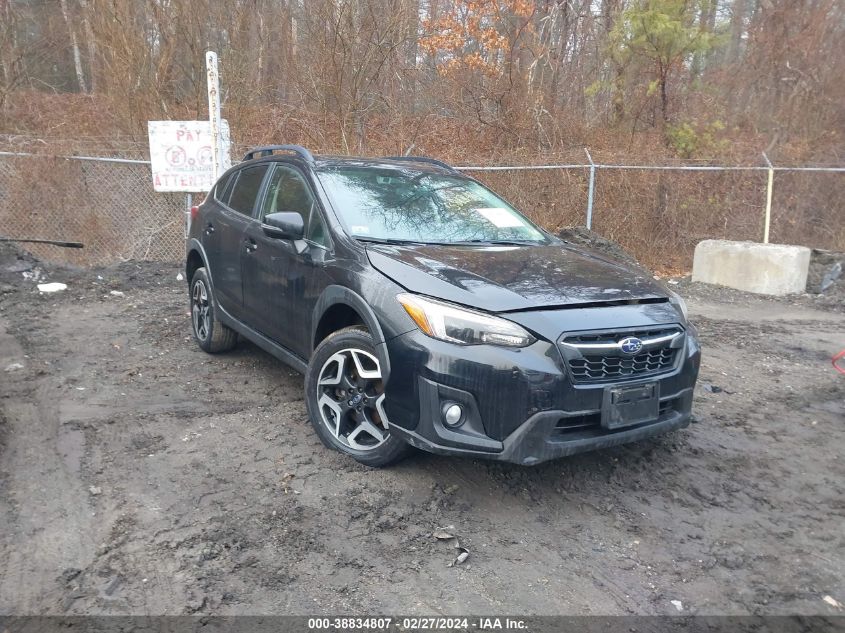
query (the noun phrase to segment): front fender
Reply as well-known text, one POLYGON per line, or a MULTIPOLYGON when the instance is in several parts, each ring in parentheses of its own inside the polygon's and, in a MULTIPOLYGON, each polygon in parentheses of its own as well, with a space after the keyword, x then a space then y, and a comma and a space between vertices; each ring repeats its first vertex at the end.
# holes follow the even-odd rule
POLYGON ((353 308, 361 317, 373 338, 385 382, 390 375, 390 361, 385 344, 385 334, 381 324, 372 308, 363 297, 347 287, 336 285, 330 285, 321 294, 314 308, 312 318, 311 342, 312 354, 318 325, 322 317, 328 309, 339 304, 353 308))

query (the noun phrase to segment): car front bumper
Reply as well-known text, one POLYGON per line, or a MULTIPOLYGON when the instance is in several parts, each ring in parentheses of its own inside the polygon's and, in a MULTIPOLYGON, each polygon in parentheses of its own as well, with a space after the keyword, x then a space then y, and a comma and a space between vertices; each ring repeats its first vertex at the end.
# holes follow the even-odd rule
POLYGON ((673 368, 660 374, 639 378, 591 383, 574 382, 558 343, 541 339, 527 348, 513 349, 490 346, 462 346, 435 340, 418 331, 408 332, 384 343, 390 358, 391 371, 386 387, 386 412, 391 431, 400 435, 413 446, 438 454, 461 455, 531 465, 552 459, 640 440, 687 426, 690 422, 693 390, 700 364, 700 348, 695 328, 687 323, 684 327, 684 340, 673 368), (612 429, 602 425, 602 410, 607 388, 655 383, 660 403, 658 416, 635 425, 612 429), (453 403, 459 404, 464 411, 463 422, 458 428, 449 428, 443 421, 444 408, 453 403))

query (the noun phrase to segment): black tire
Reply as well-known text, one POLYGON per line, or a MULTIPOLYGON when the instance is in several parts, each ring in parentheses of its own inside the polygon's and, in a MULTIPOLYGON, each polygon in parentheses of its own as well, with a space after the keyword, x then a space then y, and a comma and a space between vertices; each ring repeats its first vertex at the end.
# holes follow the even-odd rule
POLYGON ((209 353, 218 353, 230 350, 237 344, 238 336, 236 332, 223 324, 216 316, 216 304, 209 279, 205 267, 200 267, 195 271, 189 287, 189 297, 191 309, 191 317, 193 338, 201 349, 209 353))
POLYGON ((372 337, 367 330, 360 327, 347 327, 331 334, 318 345, 309 363, 305 378, 306 405, 311 423, 324 445, 352 457, 360 463, 373 467, 385 467, 405 458, 411 448, 404 440, 391 433, 384 419, 383 406, 383 381, 372 377, 376 373, 381 374, 372 337), (319 384, 322 375, 324 384, 327 378, 331 381, 337 378, 337 385, 319 384))

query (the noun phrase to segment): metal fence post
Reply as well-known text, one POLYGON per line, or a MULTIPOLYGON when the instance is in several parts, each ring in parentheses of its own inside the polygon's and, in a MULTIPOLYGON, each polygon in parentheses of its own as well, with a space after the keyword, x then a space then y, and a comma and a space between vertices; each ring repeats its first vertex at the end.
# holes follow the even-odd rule
POLYGON ((185 206, 185 240, 187 240, 190 233, 191 223, 191 209, 193 205, 192 202, 192 193, 186 193, 185 206))
POLYGON ((584 149, 590 164, 590 173, 588 189, 587 215, 586 222, 586 227, 591 230, 593 210, 594 196, 595 180, 596 166, 586 146, 584 149))
POLYGON ((774 167, 764 151, 762 155, 768 167, 768 174, 766 200, 764 227, 764 236, 763 243, 768 245, 769 241, 773 188, 774 167))
POLYGON ((218 57, 214 51, 206 51, 207 81, 209 116, 212 140, 212 154, 213 158, 212 169, 212 182, 215 182, 222 172, 222 164, 220 130, 221 108, 219 86, 218 57))

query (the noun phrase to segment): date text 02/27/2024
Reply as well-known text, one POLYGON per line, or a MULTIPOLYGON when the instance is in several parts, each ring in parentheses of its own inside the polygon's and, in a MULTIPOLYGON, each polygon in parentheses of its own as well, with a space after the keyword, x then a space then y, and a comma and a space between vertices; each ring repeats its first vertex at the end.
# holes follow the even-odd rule
POLYGON ((456 617, 433 617, 418 616, 401 618, 383 617, 317 617, 308 619, 308 629, 313 631, 326 630, 342 631, 351 630, 390 630, 394 628, 405 631, 477 630, 525 630, 527 626, 525 620, 519 618, 501 617, 480 617, 476 618, 456 617))

